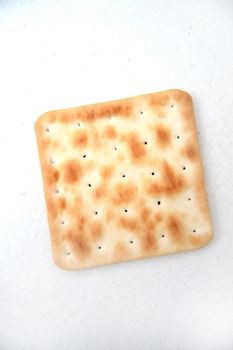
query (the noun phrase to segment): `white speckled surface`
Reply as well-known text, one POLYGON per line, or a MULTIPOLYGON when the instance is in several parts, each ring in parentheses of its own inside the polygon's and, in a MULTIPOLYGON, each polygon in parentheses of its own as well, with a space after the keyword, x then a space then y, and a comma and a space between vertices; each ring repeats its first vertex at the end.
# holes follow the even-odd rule
POLYGON ((0 215, 0 350, 77 350, 114 349, 133 350, 147 349, 176 350, 233 350, 233 187, 232 183, 233 173, 232 155, 233 141, 233 4, 232 0, 214 1, 150 1, 146 0, 88 1, 18 1, 0 1, 0 119, 0 153, 1 161, 0 184, 1 190, 0 215), (162 90, 171 88, 180 88, 192 93, 215 233, 214 240, 205 248, 192 252, 74 272, 60 270, 52 264, 43 192, 33 124, 38 115, 47 110, 103 101, 162 90))

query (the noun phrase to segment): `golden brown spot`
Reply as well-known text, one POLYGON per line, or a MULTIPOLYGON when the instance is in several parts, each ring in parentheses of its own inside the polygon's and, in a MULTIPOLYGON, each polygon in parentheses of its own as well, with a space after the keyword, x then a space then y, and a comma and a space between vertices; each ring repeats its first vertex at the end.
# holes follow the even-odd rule
POLYGON ((85 147, 87 144, 88 140, 88 136, 86 131, 82 130, 81 131, 77 131, 73 136, 73 145, 76 147, 85 147))
POLYGON ((122 114, 123 114, 124 108, 125 107, 121 104, 116 104, 111 106, 111 110, 113 115, 122 114))
POLYGON ((180 174, 175 173, 174 169, 166 162, 168 161, 164 161, 162 165, 161 173, 162 175, 162 182, 160 183, 154 182, 150 185, 148 190, 148 194, 153 195, 157 195, 163 193, 171 195, 177 194, 178 193, 185 189, 185 182, 184 177, 180 174))
POLYGON ((113 172, 113 168, 109 166, 104 166, 100 169, 100 173, 104 180, 108 179, 110 176, 111 178, 111 176, 113 172))
POLYGON ((102 234, 102 227, 100 223, 96 221, 90 224, 90 232, 92 240, 96 240, 95 241, 101 238, 102 234))
POLYGON ((62 123, 67 123, 71 121, 71 114, 63 112, 59 115, 59 122, 62 123))
POLYGON ((113 108, 113 114, 116 115, 118 114, 122 116, 123 117, 127 117, 131 114, 132 110, 131 106, 127 103, 126 102, 122 102, 122 103, 114 105, 113 108))
POLYGON ((116 257, 116 259, 120 259, 125 260, 127 257, 128 250, 125 244, 126 243, 124 243, 120 241, 118 241, 115 246, 114 250, 114 254, 116 257))
POLYGON ((93 121, 95 120, 97 116, 95 110, 93 109, 88 110, 86 112, 85 119, 88 121, 93 121))
POLYGON ((97 113, 94 107, 95 106, 85 106, 83 107, 79 107, 76 111, 76 115, 75 113, 76 119, 76 120, 80 120, 86 122, 84 121, 91 122, 95 121, 97 117, 97 113))
POLYGON ((195 186, 196 200, 198 201, 199 209, 203 215, 207 220, 210 220, 209 213, 208 201, 207 194, 205 189, 204 178, 203 178, 201 166, 198 169, 198 170, 195 175, 195 186))
POLYGON ((52 185, 58 181, 59 177, 60 174, 59 174, 58 170, 57 170, 50 166, 46 166, 45 169, 46 180, 48 184, 48 185, 52 185))
POLYGON ((116 138, 117 137, 117 133, 115 128, 112 126, 110 125, 106 127, 104 133, 107 138, 112 139, 116 138))
POLYGON ((185 130, 189 131, 194 128, 195 128, 193 117, 193 115, 192 100, 190 96, 183 99, 182 98, 182 102, 180 106, 181 117, 182 117, 185 123, 185 127, 184 132, 185 130))
POLYGON ((158 223, 162 221, 163 217, 162 213, 159 212, 155 214, 155 219, 157 223, 158 221, 158 223))
POLYGON ((111 110, 111 106, 109 105, 102 105, 104 106, 99 106, 98 112, 99 112, 100 117, 110 117, 112 112, 111 110))
POLYGON ((192 111, 188 109, 182 109, 182 111, 181 115, 184 120, 186 124, 186 128, 185 130, 189 131, 192 126, 191 125, 192 121, 193 123, 192 116, 192 111))
POLYGON ((72 201, 70 200, 68 204, 69 204, 69 206, 68 210, 69 210, 68 214, 75 219, 79 218, 81 212, 84 206, 84 201, 81 195, 79 195, 74 198, 74 201, 72 201))
POLYGON ((182 101, 185 106, 192 106, 192 98, 189 94, 185 92, 181 92, 182 96, 183 94, 182 99, 182 101))
POLYGON ((98 187, 94 189, 93 194, 95 199, 99 199, 103 197, 106 193, 106 187, 103 183, 103 185, 99 185, 98 187))
POLYGON ((126 137, 127 146, 128 145, 132 161, 135 162, 137 162, 138 160, 142 160, 140 159, 145 156, 146 152, 143 142, 141 142, 139 138, 136 134, 132 133, 126 137))
POLYGON ((113 203, 117 205, 125 204, 131 202, 135 197, 137 191, 137 187, 133 185, 129 184, 123 184, 117 183, 114 190, 115 192, 112 198, 113 203))
POLYGON ((142 207, 140 210, 140 219, 141 219, 143 223, 148 221, 150 216, 151 216, 151 211, 150 209, 146 207, 142 207))
POLYGON ((154 218, 150 218, 145 224, 146 227, 146 231, 150 231, 155 229, 156 225, 156 220, 155 222, 154 218))
POLYGON ((181 90, 174 90, 173 89, 172 94, 173 99, 174 99, 180 103, 181 102, 185 105, 191 105, 192 103, 192 99, 190 95, 186 92, 181 90))
POLYGON ((77 228, 78 232, 82 232, 84 231, 84 227, 86 223, 86 217, 85 219, 84 215, 79 215, 77 218, 77 228))
POLYGON ((54 200, 50 198, 48 198, 47 201, 47 208, 48 214, 49 216, 52 220, 56 218, 58 213, 57 214, 57 210, 54 200))
POLYGON ((152 106, 156 107, 160 106, 164 106, 168 103, 169 99, 169 97, 164 93, 160 93, 162 94, 149 95, 149 101, 152 106))
POLYGON ((77 233, 72 235, 71 243, 75 246, 75 249, 72 251, 76 252, 77 250, 77 257, 79 258, 83 258, 90 254, 90 248, 87 241, 86 236, 77 232, 77 233))
POLYGON ((155 128, 156 144, 158 144, 161 148, 165 148, 166 147, 170 144, 171 140, 171 136, 170 131, 168 128, 161 124, 155 128))
POLYGON ((107 208, 106 207, 105 214, 105 218, 107 223, 108 223, 114 219, 115 217, 114 213, 111 209, 107 208))
POLYGON ((155 232, 154 232, 151 230, 147 231, 141 236, 141 246, 142 250, 145 255, 153 253, 155 253, 155 251, 157 247, 157 241, 155 236, 155 232))
POLYGON ((137 221, 134 219, 126 218, 121 216, 118 220, 118 224, 120 227, 121 228, 131 231, 135 231, 137 229, 138 225, 137 221))
POLYGON ((48 115, 48 119, 50 123, 54 123, 56 120, 56 114, 54 112, 50 112, 48 115))
POLYGON ((171 235, 171 239, 172 239, 174 243, 179 244, 179 243, 184 241, 185 237, 184 231, 182 225, 180 218, 175 214, 170 214, 169 216, 168 214, 167 225, 168 231, 171 235))
POLYGON ((90 249, 88 242, 86 228, 86 221, 87 221, 84 215, 80 214, 78 214, 76 218, 76 230, 72 232, 70 230, 70 239, 72 243, 75 247, 74 251, 77 251, 77 258, 84 257, 89 253, 90 249))
POLYGON ((192 245, 193 246, 197 248, 198 247, 200 247, 208 243, 210 240, 212 236, 211 233, 205 233, 207 234, 197 235, 190 235, 189 237, 189 241, 192 245))
POLYGON ((125 101, 125 102, 118 103, 114 102, 115 103, 109 103, 109 104, 104 106, 100 106, 99 111, 100 118, 101 117, 109 117, 113 116, 128 117, 131 113, 132 109, 130 105, 125 101))
POLYGON ((77 195, 74 200, 74 208, 81 208, 79 207, 83 206, 83 199, 81 195, 77 195))
POLYGON ((58 204, 59 209, 60 209, 64 210, 66 207, 66 199, 63 197, 61 197, 60 199, 59 197, 58 204))
POLYGON ((42 149, 47 150, 51 142, 50 138, 49 137, 45 137, 43 138, 39 141, 42 149))
POLYGON ((163 163, 162 173, 164 180, 164 186, 165 192, 172 194, 170 193, 172 193, 181 191, 184 187, 184 180, 182 176, 175 173, 174 169, 165 161, 163 163))
POLYGON ((156 221, 154 217, 151 210, 143 205, 139 210, 139 216, 141 224, 141 230, 143 231, 140 237, 141 242, 141 246, 143 253, 149 254, 154 253, 157 246, 156 238, 155 234, 156 226, 156 221))
POLYGON ((197 148, 192 144, 188 144, 184 149, 183 147, 182 153, 185 156, 190 160, 192 161, 196 159, 197 159, 197 148))
POLYGON ((76 160, 69 160, 64 166, 64 172, 63 177, 64 175, 64 181, 69 184, 73 184, 75 182, 79 181, 83 173, 81 166, 76 160))

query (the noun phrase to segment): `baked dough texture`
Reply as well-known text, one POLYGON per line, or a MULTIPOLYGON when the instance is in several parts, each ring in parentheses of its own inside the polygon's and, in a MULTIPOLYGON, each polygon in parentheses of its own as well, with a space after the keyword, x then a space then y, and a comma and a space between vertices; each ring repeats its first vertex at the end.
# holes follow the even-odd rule
POLYGON ((181 90, 169 90, 163 92, 155 93, 104 103, 47 112, 37 119, 35 127, 41 166, 54 261, 59 267, 71 270, 129 260, 156 256, 194 249, 202 246, 209 242, 212 236, 211 223, 194 118, 191 95, 181 90))

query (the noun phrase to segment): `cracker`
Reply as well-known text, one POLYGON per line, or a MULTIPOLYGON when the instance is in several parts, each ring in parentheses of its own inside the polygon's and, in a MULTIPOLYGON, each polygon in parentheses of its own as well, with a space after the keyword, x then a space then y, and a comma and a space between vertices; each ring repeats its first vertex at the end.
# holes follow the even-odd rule
POLYGON ((129 260, 156 256, 194 249, 205 245, 212 237, 211 224, 193 113, 192 100, 189 94, 180 90, 169 90, 161 92, 115 101, 68 109, 48 112, 39 117, 35 126, 42 172, 54 261, 60 267, 66 269, 76 269, 129 260))

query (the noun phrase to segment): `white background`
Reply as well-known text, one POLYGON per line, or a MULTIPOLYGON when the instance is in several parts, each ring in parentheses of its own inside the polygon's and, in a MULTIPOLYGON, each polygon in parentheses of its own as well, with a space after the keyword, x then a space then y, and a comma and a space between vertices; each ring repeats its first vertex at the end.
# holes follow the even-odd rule
POLYGON ((212 1, 92 0, 20 1, 0 0, 0 350, 85 350, 106 349, 147 350, 233 350, 233 116, 233 0, 212 1), (33 125, 37 117, 45 111, 159 91, 171 88, 180 88, 188 91, 193 96, 215 236, 207 247, 192 252, 73 272, 67 272, 55 267, 51 259, 50 244, 39 163, 33 125))

